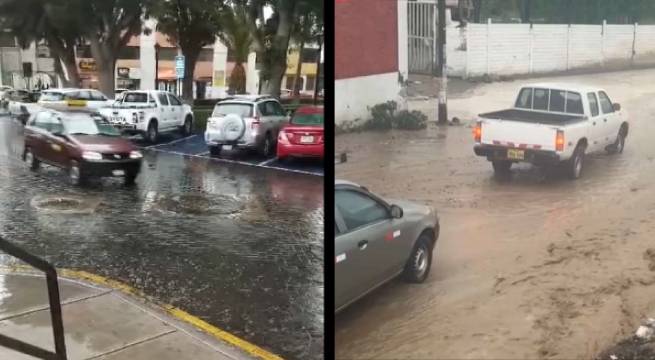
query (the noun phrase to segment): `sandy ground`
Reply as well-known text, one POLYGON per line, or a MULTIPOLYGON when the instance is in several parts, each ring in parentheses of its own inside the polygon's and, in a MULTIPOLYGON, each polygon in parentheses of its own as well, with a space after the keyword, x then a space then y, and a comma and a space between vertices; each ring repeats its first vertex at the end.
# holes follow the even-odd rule
MULTIPOLYGON (((646 317, 655 317, 655 185, 655 70, 633 71, 542 79, 536 81, 582 82, 604 87, 614 102, 620 102, 630 115, 631 131, 623 154, 588 157, 582 179, 570 182, 562 173, 549 174, 528 165, 514 166, 511 179, 495 180, 490 163, 473 155, 471 129, 468 125, 438 128, 434 126, 420 132, 363 133, 342 135, 336 138, 336 150, 349 152, 348 163, 336 165, 336 177, 358 182, 383 195, 413 200, 435 206, 440 212, 442 233, 435 250, 432 272, 425 284, 409 285, 398 280, 388 283, 336 317, 336 353, 338 359, 475 359, 590 358, 633 332, 646 317)), ((470 121, 475 114, 510 106, 518 88, 525 80, 472 85, 449 98, 449 114, 470 121)), ((433 118, 436 114, 436 101, 411 101, 410 108, 424 110, 433 118)))

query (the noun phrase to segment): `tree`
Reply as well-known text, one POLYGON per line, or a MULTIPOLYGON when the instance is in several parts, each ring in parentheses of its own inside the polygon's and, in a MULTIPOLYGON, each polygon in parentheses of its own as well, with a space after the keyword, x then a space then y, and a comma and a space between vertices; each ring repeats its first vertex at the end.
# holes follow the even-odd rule
POLYGON ((54 61, 55 71, 65 85, 71 87, 77 87, 80 83, 79 73, 76 62, 74 48, 80 42, 79 29, 79 19, 66 10, 70 2, 62 0, 7 0, 0 3, 0 14, 4 14, 0 19, 0 27, 10 30, 14 34, 22 48, 28 48, 32 42, 38 43, 44 40, 54 61), (69 77, 63 75, 62 62, 69 77))
POLYGON ((303 59, 302 57, 306 43, 314 43, 318 42, 322 26, 319 14, 313 12, 311 8, 306 12, 301 12, 300 18, 297 20, 292 37, 297 44, 298 42, 298 61, 292 89, 294 97, 299 98, 300 94, 300 82, 303 59))
POLYGON ((142 32, 142 19, 148 15, 147 11, 151 5, 150 0, 135 1, 131 0, 77 0, 75 5, 70 1, 69 11, 79 17, 81 33, 90 46, 91 53, 96 63, 99 79, 100 89, 106 96, 113 97, 115 90, 115 67, 118 55, 120 51, 132 37, 142 32))
POLYGON ((318 14, 323 4, 322 0, 231 0, 235 3, 248 7, 248 16, 249 28, 253 37, 253 45, 258 54, 262 64, 260 75, 262 81, 262 92, 274 96, 280 96, 281 83, 287 67, 287 55, 290 41, 294 26, 294 22, 299 16, 301 10, 315 9, 318 14), (272 11, 272 16, 266 20, 264 16, 264 6, 269 7, 272 11))
POLYGON ((247 60, 252 48, 253 38, 251 33, 248 28, 248 19, 246 9, 240 5, 235 5, 225 9, 221 16, 221 28, 218 34, 219 38, 234 56, 235 65, 230 75, 229 88, 229 93, 243 94, 246 90, 246 72, 243 65, 247 60))
POLYGON ((195 67, 201 51, 203 47, 214 43, 219 29, 221 11, 224 6, 222 0, 164 0, 157 3, 153 14, 158 20, 157 29, 168 36, 172 41, 178 45, 185 58, 185 66, 183 84, 183 98, 188 101, 193 101, 193 86, 195 67))

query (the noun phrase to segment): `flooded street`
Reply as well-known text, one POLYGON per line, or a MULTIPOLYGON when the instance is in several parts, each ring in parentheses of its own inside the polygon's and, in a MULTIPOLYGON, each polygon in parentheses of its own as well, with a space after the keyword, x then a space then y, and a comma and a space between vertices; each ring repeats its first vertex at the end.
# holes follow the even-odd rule
MULTIPOLYGON (((47 166, 34 173, 19 159, 22 143, 20 124, 0 116, 0 235, 61 268, 80 269, 125 282, 158 301, 169 303, 287 359, 323 359, 323 215, 323 177, 318 177, 216 162, 209 159, 184 157, 163 152, 146 151, 142 171, 134 188, 123 187, 121 180, 96 181, 83 188, 70 187, 63 171, 47 166)), ((0 261, 9 261, 6 256, 0 255, 0 261)))
MULTIPOLYGON (((336 178, 355 181, 384 196, 430 204, 440 212, 441 234, 436 246, 431 273, 425 284, 412 285, 396 280, 378 289, 336 317, 336 354, 339 359, 512 358, 589 358, 634 331, 643 319, 655 315, 655 189, 655 84, 645 81, 655 76, 655 69, 540 79, 545 82, 580 82, 605 88, 612 101, 620 103, 628 114, 630 129, 623 154, 588 156, 582 179, 570 182, 563 173, 545 173, 543 169, 521 164, 512 168, 511 179, 496 179, 489 161, 474 155, 470 122, 475 114, 510 107, 518 89, 526 80, 485 84, 471 84, 449 97, 449 116, 462 118, 463 126, 429 127, 426 131, 348 134, 336 138, 336 152, 348 152, 348 162, 336 165, 336 178)), ((410 108, 424 111, 433 119, 436 115, 436 99, 411 101, 410 108)))

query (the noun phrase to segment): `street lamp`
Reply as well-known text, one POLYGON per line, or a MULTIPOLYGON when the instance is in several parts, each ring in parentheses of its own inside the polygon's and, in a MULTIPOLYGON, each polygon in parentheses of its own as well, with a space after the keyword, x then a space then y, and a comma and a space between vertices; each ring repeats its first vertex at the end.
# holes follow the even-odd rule
POLYGON ((155 85, 154 90, 158 90, 158 70, 159 56, 160 46, 157 42, 154 47, 155 47, 155 72, 155 85))

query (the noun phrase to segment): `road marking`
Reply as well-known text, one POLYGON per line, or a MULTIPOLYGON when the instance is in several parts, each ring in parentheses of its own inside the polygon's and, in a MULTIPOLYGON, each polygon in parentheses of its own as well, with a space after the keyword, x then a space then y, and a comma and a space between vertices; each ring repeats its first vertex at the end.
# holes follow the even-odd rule
MULTIPOLYGON (((259 347, 228 332, 206 322, 184 311, 169 304, 155 304, 162 308, 170 315, 177 319, 187 323, 206 332, 221 341, 226 342, 252 355, 264 360, 284 360, 281 357, 259 347)), ((94 284, 114 289, 144 299, 151 299, 139 290, 121 282, 102 276, 81 270, 64 269, 57 269, 58 274, 62 277, 88 281, 94 284)), ((35 271, 31 267, 24 265, 5 266, 0 266, 0 269, 7 270, 12 272, 25 271, 35 271)))
POLYGON ((142 148, 146 149, 149 149, 154 148, 160 146, 169 145, 184 141, 194 137, 199 136, 196 134, 187 137, 171 141, 171 142, 164 143, 152 145, 144 147, 142 148))
POLYGON ((269 159, 262 162, 256 165, 262 166, 265 166, 277 160, 277 158, 271 158, 273 159, 269 159))
POLYGON ((213 160, 213 161, 229 163, 249 166, 253 167, 257 167, 282 171, 298 173, 307 175, 318 176, 324 176, 324 174, 322 173, 313 172, 279 167, 263 165, 241 161, 229 159, 221 158, 209 157, 198 154, 191 154, 174 151, 160 149, 154 148, 149 148, 149 150, 168 153, 183 156, 195 157, 200 158, 213 160))

